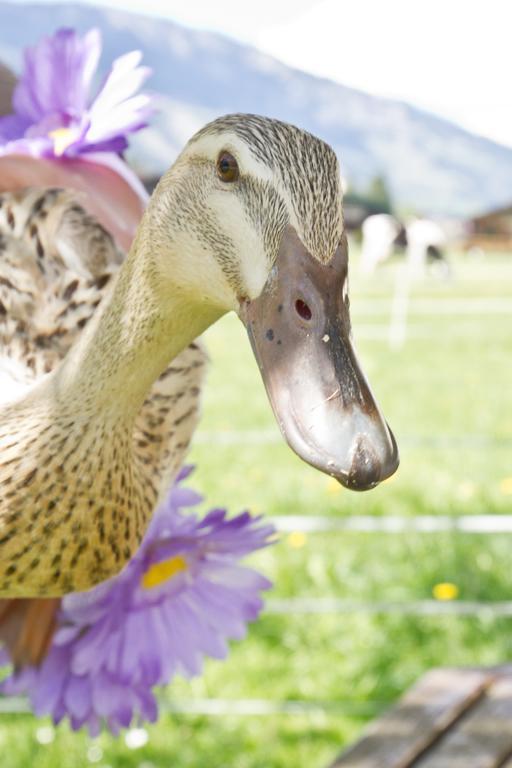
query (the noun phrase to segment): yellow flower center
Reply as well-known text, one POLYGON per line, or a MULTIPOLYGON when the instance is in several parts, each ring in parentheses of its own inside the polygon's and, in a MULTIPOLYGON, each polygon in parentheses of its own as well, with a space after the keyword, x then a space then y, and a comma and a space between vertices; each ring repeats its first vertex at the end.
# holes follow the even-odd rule
POLYGON ((457 585, 453 583, 447 582, 443 582, 435 585, 432 590, 434 598, 441 601, 448 601, 457 599, 459 595, 459 589, 457 585))
POLYGON ((287 542, 289 546, 294 549, 298 549, 303 547, 306 545, 307 539, 306 534, 301 531, 292 531, 287 538, 287 542))
POLYGON ((183 556, 179 555, 151 565, 147 571, 143 574, 141 582, 144 588, 149 589, 160 585, 166 581, 172 578, 177 574, 188 569, 187 562, 183 556))
POLYGON ((56 156, 61 156, 65 151, 75 140, 75 134, 73 130, 65 127, 61 127, 50 132, 49 135, 54 141, 54 151, 56 156))
POLYGON ((502 480, 500 484, 500 489, 502 494, 505 495, 511 495, 512 493, 512 477, 507 477, 502 480))

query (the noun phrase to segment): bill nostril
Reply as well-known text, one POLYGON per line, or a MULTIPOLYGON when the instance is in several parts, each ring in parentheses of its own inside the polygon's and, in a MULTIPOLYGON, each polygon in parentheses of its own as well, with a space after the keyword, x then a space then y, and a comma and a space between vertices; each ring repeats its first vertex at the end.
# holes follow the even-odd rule
POLYGON ((302 319, 307 321, 311 320, 312 316, 312 312, 309 306, 306 302, 301 299, 297 299, 295 303, 295 308, 297 312, 302 319))

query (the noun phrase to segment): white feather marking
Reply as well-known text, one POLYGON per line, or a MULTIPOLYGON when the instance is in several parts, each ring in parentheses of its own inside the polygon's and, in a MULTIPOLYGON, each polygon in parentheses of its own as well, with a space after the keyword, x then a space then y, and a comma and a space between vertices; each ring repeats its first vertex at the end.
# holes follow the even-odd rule
POLYGON ((181 156, 183 158, 190 154, 194 156, 201 155, 214 162, 222 150, 230 152, 237 160, 241 175, 246 174, 266 182, 275 182, 273 171, 267 164, 257 160, 252 153, 248 144, 231 131, 223 131, 222 134, 207 134, 192 142, 186 147, 181 156))
POLYGON ((27 378, 27 367, 23 362, 7 357, 0 357, 0 406, 13 401, 24 395, 30 388, 32 384, 27 378))
POLYGON ((260 295, 262 289, 268 277, 269 267, 261 235, 256 230, 252 222, 248 221, 243 203, 235 196, 218 192, 211 194, 209 200, 210 206, 214 211, 216 219, 222 222, 223 229, 233 243, 238 258, 240 275, 242 284, 249 298, 253 299, 260 295))

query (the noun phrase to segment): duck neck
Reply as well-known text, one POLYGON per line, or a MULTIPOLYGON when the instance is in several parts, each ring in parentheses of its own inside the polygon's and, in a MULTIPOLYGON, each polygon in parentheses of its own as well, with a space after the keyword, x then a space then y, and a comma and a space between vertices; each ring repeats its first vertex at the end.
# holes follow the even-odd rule
POLYGON ((69 353, 54 379, 58 400, 72 398, 78 409, 104 415, 108 411, 117 418, 122 415, 124 419, 136 416, 152 384, 179 353, 227 310, 203 298, 187 286, 169 279, 169 270, 162 276, 160 265, 178 263, 178 256, 172 244, 174 239, 167 235, 164 242, 159 239, 150 206, 144 216, 132 247, 118 275, 110 296, 104 300, 105 307, 95 315, 84 331, 78 345, 69 353))

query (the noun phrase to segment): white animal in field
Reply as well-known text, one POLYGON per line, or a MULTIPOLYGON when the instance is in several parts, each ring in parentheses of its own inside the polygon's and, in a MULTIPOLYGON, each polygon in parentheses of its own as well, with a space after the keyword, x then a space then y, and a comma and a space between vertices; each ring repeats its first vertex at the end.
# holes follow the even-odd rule
POLYGON ((363 237, 361 259, 361 271, 365 274, 371 274, 379 263, 386 261, 392 254, 395 241, 401 230, 401 226, 395 217, 387 214, 378 214, 367 217, 362 224, 362 233, 363 237))
POLYGON ((407 259, 411 273, 416 276, 421 276, 425 271, 428 257, 437 260, 443 260, 442 252, 447 244, 447 238, 441 226, 435 222, 427 219, 415 219, 408 224, 406 228, 407 240, 407 259))
POLYGON ((413 219, 404 226, 393 216, 386 214, 378 214, 367 217, 362 226, 362 236, 361 271, 365 274, 372 274, 378 265, 390 258, 397 246, 406 246, 406 257, 410 272, 413 276, 420 276, 424 273, 428 259, 438 261, 444 261, 443 250, 447 244, 447 238, 441 226, 435 222, 427 219, 413 219))

